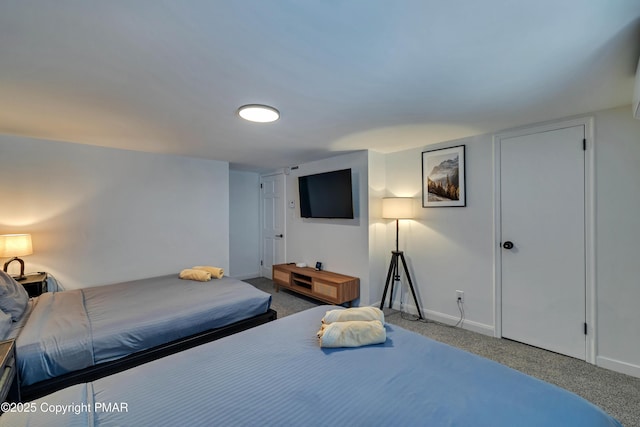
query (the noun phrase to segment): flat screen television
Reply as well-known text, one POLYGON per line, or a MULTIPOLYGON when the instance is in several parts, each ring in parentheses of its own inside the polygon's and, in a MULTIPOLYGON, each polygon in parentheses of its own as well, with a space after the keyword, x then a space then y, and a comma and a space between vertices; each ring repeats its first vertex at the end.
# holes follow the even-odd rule
POLYGON ((300 213, 302 218, 338 218, 353 219, 352 180, 351 169, 346 169, 298 177, 300 205, 300 213))

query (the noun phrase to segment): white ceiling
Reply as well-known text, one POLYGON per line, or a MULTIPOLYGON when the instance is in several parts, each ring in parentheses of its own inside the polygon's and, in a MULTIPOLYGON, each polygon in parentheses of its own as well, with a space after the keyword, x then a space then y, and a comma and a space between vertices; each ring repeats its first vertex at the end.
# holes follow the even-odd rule
POLYGON ((424 0, 420 1, 358 0, 209 0, 1 0, 0 5, 0 133, 144 151, 167 153, 229 161, 232 167, 257 170, 273 169, 331 156, 347 150, 367 149, 388 152, 624 105, 631 103, 634 75, 640 49, 640 0, 424 0), (281 110, 281 120, 271 124, 248 123, 238 118, 236 108, 247 103, 266 103, 281 110))

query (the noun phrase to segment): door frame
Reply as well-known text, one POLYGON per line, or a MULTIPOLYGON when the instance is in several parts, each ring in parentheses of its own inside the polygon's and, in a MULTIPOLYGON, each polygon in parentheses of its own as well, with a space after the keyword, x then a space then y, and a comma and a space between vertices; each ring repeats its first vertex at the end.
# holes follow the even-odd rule
POLYGON ((586 143, 584 171, 585 212, 585 320, 587 324, 586 345, 586 362, 596 364, 596 341, 597 327, 595 269, 595 185, 595 151, 594 118, 589 116, 566 120, 549 122, 536 125, 508 130, 493 135, 494 177, 494 207, 493 211, 494 225, 494 237, 493 241, 494 255, 494 336, 502 339, 502 249, 500 245, 501 240, 501 167, 500 163, 501 145, 503 139, 527 135, 577 126, 584 126, 586 143))
POLYGON ((283 256, 286 261, 287 257, 287 246, 286 242, 287 230, 287 212, 286 208, 287 192, 287 177, 288 173, 284 170, 281 170, 272 172, 260 174, 259 182, 260 186, 259 191, 259 213, 260 217, 259 238, 259 246, 260 264, 258 267, 262 278, 263 276, 264 247, 263 240, 264 236, 263 234, 264 206, 264 202, 262 190, 263 179, 266 177, 282 175, 283 179, 283 192, 282 196, 283 220, 283 233, 285 237, 283 240, 283 256))

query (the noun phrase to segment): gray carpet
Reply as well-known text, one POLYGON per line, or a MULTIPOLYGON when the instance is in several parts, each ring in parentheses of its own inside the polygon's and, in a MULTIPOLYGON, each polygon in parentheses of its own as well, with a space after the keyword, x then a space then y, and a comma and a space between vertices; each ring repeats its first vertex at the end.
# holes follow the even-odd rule
MULTIPOLYGON (((640 379, 597 367, 586 362, 509 340, 496 338, 434 322, 422 322, 411 320, 411 316, 392 310, 385 309, 385 317, 388 322, 437 340, 493 360, 573 392, 594 403, 616 418, 626 427, 640 427, 640 379)), ((272 308, 277 311, 279 318, 319 305, 323 303, 283 290, 275 293, 272 280, 261 278, 245 280, 262 290, 272 294, 272 308)))

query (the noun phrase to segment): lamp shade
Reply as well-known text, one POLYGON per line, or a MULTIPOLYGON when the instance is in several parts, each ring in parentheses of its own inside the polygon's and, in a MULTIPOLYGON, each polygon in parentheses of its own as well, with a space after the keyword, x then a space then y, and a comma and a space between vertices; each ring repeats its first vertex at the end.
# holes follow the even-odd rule
POLYGON ((382 198, 382 217, 388 219, 410 219, 414 217, 413 212, 413 198, 398 197, 382 198))
POLYGON ((16 257, 28 255, 33 253, 31 234, 8 234, 6 235, 0 235, 0 258, 16 257))

